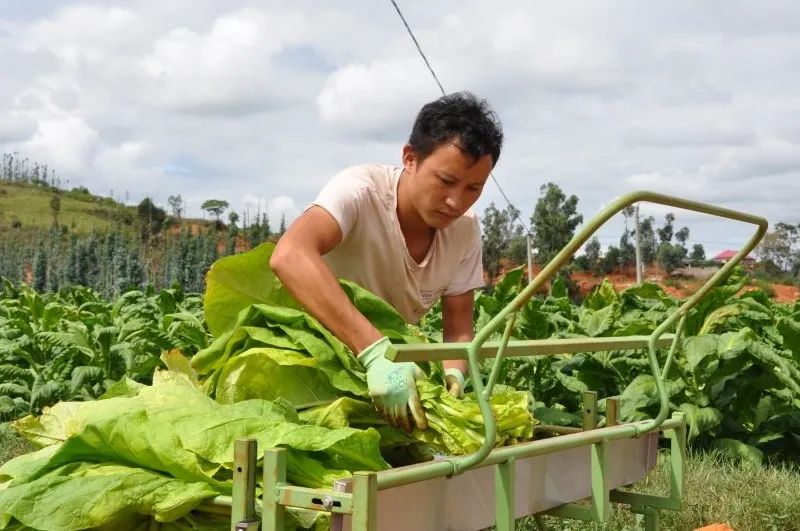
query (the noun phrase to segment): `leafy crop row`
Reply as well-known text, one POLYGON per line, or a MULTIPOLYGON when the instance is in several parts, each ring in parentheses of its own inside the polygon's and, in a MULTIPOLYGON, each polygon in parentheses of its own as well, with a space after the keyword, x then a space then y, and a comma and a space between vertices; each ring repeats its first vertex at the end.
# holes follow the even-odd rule
POLYGON ((106 301, 96 292, 86 287, 74 287, 50 294, 41 294, 24 285, 16 287, 6 280, 0 286, 0 419, 12 419, 23 415, 39 413, 45 407, 62 400, 84 400, 97 398, 122 377, 144 382, 150 381, 163 350, 178 348, 190 355, 207 345, 208 336, 203 319, 201 297, 187 294, 176 288, 154 292, 129 291, 113 302, 106 301))
MULTIPOLYGON (((796 460, 800 454, 800 301, 792 305, 774 303, 760 290, 743 291, 748 279, 738 270, 705 296, 687 316, 683 339, 665 381, 672 411, 684 412, 689 428, 689 442, 701 447, 714 447, 740 458, 760 461, 764 454, 796 460)), ((535 418, 547 424, 580 425, 580 394, 586 390, 596 390, 601 398, 599 410, 605 412, 605 397, 620 396, 622 421, 631 421, 654 417, 658 410, 655 386, 645 350, 590 353, 506 360, 500 382, 531 391, 536 401, 535 418)), ((579 306, 571 302, 562 283, 556 281, 548 297, 533 299, 520 310, 513 332, 514 339, 648 335, 679 307, 681 302, 667 295, 658 285, 648 283, 616 292, 608 281, 597 287, 579 306)), ((490 292, 476 296, 476 328, 485 323, 522 290, 522 270, 513 270, 490 292)), ((434 336, 440 328, 441 312, 436 307, 422 323, 423 330, 434 336)), ((663 368, 667 351, 659 351, 659 361, 663 368)))

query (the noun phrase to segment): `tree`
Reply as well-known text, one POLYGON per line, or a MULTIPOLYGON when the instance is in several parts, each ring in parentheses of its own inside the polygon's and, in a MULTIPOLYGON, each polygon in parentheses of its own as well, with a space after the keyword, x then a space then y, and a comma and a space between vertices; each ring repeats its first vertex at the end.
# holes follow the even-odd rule
POLYGON ((156 206, 149 197, 145 197, 137 207, 137 213, 140 223, 142 240, 147 241, 150 235, 158 233, 161 229, 166 218, 166 212, 162 209, 156 206))
POLYGON ((676 269, 682 265, 682 261, 687 252, 685 248, 679 245, 667 242, 663 242, 659 247, 657 253, 657 261, 667 274, 671 274, 676 269))
POLYGON ((281 236, 285 233, 286 229, 285 220, 285 215, 283 214, 282 213, 279 228, 279 236, 281 236))
POLYGON ((183 199, 181 195, 170 195, 168 198, 168 203, 171 209, 173 216, 177 218, 181 217, 183 210, 183 199))
POLYGON ((236 243, 238 235, 238 228, 237 223, 239 219, 239 215, 234 211, 229 213, 229 217, 228 238, 226 248, 226 254, 230 255, 235 253, 236 243))
POLYGON ((703 245, 699 243, 695 244, 694 243, 691 253, 689 257, 693 262, 701 262, 705 260, 705 251, 703 245))
POLYGON ((601 245, 597 236, 593 236, 587 243, 584 249, 584 253, 586 258, 588 268, 595 273, 600 271, 601 251, 601 245))
POLYGON ((502 258, 512 259, 520 257, 509 256, 513 253, 519 255, 519 245, 515 245, 515 239, 523 239, 522 254, 526 253, 522 227, 515 223, 520 211, 510 205, 504 210, 498 210, 492 202, 485 210, 481 221, 483 226, 483 258, 484 268, 487 272, 490 279, 496 278, 499 272, 502 258))
POLYGON ((689 227, 684 227, 675 233, 675 239, 681 246, 685 248, 690 235, 689 227))
POLYGON ((656 260, 657 247, 657 243, 653 225, 655 220, 652 215, 640 220, 639 228, 640 234, 640 248, 643 264, 651 264, 656 260))
POLYGON ((44 242, 40 240, 34 259, 33 270, 32 287, 39 292, 45 291, 47 284, 47 254, 44 246, 44 242))
POLYGON ((208 212, 212 215, 214 215, 218 224, 220 217, 229 206, 229 204, 227 201, 216 199, 210 199, 203 202, 201 206, 201 209, 208 212))
POLYGON ((50 206, 52 211, 53 217, 53 226, 56 227, 58 226, 58 216, 60 211, 61 205, 61 195, 60 191, 54 194, 50 201, 50 206))
POLYGON ((612 272, 618 268, 620 264, 620 249, 614 246, 609 246, 603 258, 600 263, 601 270, 604 274, 608 274, 612 272))
POLYGON ((657 229, 657 233, 660 241, 660 243, 671 243, 673 235, 673 223, 675 219, 675 215, 671 212, 666 214, 665 219, 665 224, 662 229, 657 229))
POLYGON ((535 207, 531 220, 533 231, 533 244, 537 251, 537 260, 543 264, 549 262, 572 238, 577 227, 583 220, 583 216, 577 213, 578 198, 574 195, 567 197, 558 185, 551 183, 540 186, 540 197, 535 207))
POLYGON ((776 265, 782 271, 794 270, 797 252, 792 248, 797 240, 797 227, 779 221, 775 226, 774 230, 765 234, 756 251, 762 261, 770 261, 776 265))
POLYGON ((631 242, 630 233, 626 231, 621 237, 620 240, 619 252, 620 254, 619 258, 620 266, 625 269, 635 266, 636 260, 636 254, 635 245, 631 242))

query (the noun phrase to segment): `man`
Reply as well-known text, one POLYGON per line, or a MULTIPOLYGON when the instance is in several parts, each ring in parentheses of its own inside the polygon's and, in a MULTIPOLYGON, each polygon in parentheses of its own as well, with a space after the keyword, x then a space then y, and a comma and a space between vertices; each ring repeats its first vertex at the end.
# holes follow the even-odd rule
MULTIPOLYGON (((290 227, 277 244, 269 264, 293 297, 353 351, 365 367, 369 391, 376 408, 395 426, 410 431, 414 425, 422 430, 428 427, 415 384, 423 373, 415 363, 394 363, 384 356, 392 345, 351 303, 336 280, 341 277, 355 282, 391 303, 409 322, 416 323, 441 296, 442 300, 444 341, 470 341, 473 337, 473 289, 482 286, 481 232, 477 219, 470 209, 480 195, 501 150, 503 136, 500 123, 488 104, 469 93, 454 93, 427 104, 419 112, 407 144, 402 147, 402 167, 363 165, 346 169, 329 181, 309 208, 290 227)), ((455 396, 462 396, 467 364, 462 360, 444 362, 448 391, 455 396)))

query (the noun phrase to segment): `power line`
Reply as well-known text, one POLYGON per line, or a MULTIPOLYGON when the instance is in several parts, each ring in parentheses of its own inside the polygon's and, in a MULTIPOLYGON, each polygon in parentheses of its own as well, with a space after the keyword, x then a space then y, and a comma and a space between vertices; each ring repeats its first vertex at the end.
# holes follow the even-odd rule
MULTIPOLYGON (((423 51, 411 28, 400 9, 395 0, 390 0, 404 25, 418 52, 439 88, 443 96, 446 95, 445 89, 439 79, 423 51)), ((511 202, 492 172, 490 172, 490 176, 509 207, 512 207, 516 214, 515 219, 524 229, 527 234, 531 234, 530 228, 525 224, 519 216, 519 210, 511 202)))
POLYGON ((398 14, 418 51, 428 69, 441 91, 442 95, 447 95, 442 85, 419 44, 405 18, 395 0, 390 0, 398 14))

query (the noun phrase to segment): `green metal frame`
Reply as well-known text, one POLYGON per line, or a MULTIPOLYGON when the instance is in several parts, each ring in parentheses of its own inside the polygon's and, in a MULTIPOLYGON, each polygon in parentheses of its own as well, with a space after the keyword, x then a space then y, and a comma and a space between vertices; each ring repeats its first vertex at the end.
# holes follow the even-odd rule
MULTIPOLYGON (((514 529, 514 460, 591 444, 591 497, 588 506, 571 503, 546 512, 551 515, 603 522, 608 517, 611 503, 624 503, 643 516, 646 530, 658 530, 658 509, 681 510, 684 492, 685 422, 678 412, 668 419, 669 404, 663 381, 677 350, 686 317, 691 309, 754 248, 767 231, 768 222, 763 218, 732 210, 646 191, 637 191, 616 199, 588 222, 526 288, 477 333, 471 343, 397 345, 390 358, 399 361, 467 359, 485 426, 485 442, 476 453, 412 467, 354 474, 352 493, 296 487, 287 484, 285 449, 267 449, 264 454, 264 483, 261 524, 264 531, 282 531, 285 508, 291 506, 352 515, 352 530, 357 531, 375 531, 377 524, 377 491, 388 488, 461 473, 468 469, 486 466, 495 466, 496 524, 499 531, 514 529), (606 221, 627 207, 637 202, 650 202, 689 210, 756 225, 756 231, 741 250, 648 336, 511 341, 510 334, 517 311, 539 290, 606 221), (618 404, 613 398, 605 427, 597 428, 596 394, 585 394, 583 430, 550 428, 561 436, 493 449, 497 427, 488 402, 504 357, 547 355, 572 352, 618 351, 646 348, 660 404, 659 414, 653 419, 625 424, 617 424, 618 404), (607 448, 610 441, 637 437, 658 429, 671 439, 671 490, 667 498, 609 489, 607 448), (485 385, 480 376, 479 359, 494 357, 494 365, 485 385), (664 368, 659 367, 656 349, 670 346, 664 368), (491 342, 487 339, 506 323, 501 342, 491 342), (666 334, 674 325, 675 334, 666 334)), ((237 444, 235 463, 244 463, 251 476, 235 473, 233 498, 218 497, 205 506, 203 510, 216 510, 227 505, 231 507, 232 529, 247 529, 255 515, 253 447, 249 444, 237 444)), ((537 522, 543 529, 544 521, 537 517, 537 522)))

